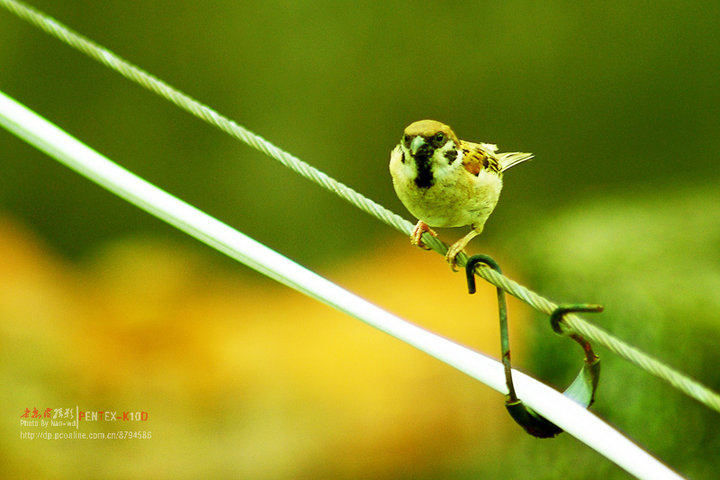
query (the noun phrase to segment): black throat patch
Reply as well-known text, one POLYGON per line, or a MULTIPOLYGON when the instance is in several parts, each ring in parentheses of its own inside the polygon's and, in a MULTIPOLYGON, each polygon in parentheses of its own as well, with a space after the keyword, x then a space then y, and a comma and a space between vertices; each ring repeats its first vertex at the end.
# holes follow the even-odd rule
POLYGON ((435 181, 431 167, 432 163, 431 155, 423 154, 419 154, 414 157, 417 170, 417 175, 414 181, 418 188, 430 188, 435 182, 435 181))

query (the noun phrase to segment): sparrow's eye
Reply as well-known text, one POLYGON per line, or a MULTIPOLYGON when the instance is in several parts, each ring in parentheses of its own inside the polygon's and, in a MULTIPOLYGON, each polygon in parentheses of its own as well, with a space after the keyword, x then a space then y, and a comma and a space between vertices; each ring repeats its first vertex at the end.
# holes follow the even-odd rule
POLYGON ((436 146, 440 146, 444 143, 446 138, 444 134, 442 132, 438 132, 433 138, 433 142, 436 146))

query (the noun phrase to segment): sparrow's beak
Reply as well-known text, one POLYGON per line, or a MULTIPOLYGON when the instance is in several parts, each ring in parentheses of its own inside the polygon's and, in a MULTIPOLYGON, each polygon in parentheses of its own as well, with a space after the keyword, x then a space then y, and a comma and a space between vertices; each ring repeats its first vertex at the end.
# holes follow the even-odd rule
POLYGON ((425 141, 423 137, 418 135, 412 141, 410 145, 410 151, 413 156, 415 156, 422 147, 426 145, 425 141))

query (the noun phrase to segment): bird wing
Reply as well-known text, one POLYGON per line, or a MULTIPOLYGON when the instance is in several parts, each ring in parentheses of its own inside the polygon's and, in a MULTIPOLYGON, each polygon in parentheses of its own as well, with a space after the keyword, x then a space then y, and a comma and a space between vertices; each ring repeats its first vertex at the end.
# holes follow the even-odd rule
POLYGON ((501 171, 500 165, 492 147, 497 148, 493 145, 487 144, 478 144, 462 141, 461 146, 463 154, 463 167, 470 173, 477 176, 482 169, 488 169, 497 173, 501 171))

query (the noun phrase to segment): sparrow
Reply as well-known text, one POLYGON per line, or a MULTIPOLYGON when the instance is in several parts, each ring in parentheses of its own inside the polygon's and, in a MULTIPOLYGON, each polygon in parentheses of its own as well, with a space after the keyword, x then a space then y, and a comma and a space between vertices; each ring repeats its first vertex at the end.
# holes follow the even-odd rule
POLYGON ((389 167, 396 193, 406 208, 419 220, 411 233, 411 244, 426 248, 421 239, 424 232, 438 236, 430 227, 460 227, 470 225, 471 231, 449 248, 445 257, 455 271, 457 255, 464 250, 470 240, 482 232, 486 221, 496 206, 503 185, 502 178, 504 172, 514 166, 533 158, 533 154, 516 152, 508 153, 497 153, 498 147, 492 144, 467 142, 459 139, 449 126, 434 120, 421 120, 411 124, 406 128, 399 144, 392 150, 389 167))

